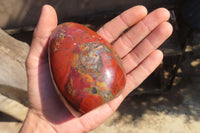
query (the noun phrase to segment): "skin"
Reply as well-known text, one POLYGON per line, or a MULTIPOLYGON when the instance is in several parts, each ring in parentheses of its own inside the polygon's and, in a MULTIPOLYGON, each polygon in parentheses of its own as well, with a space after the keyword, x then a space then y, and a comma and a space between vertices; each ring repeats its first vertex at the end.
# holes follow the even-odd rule
POLYGON ((142 6, 136 6, 127 10, 107 23, 96 32, 109 42, 113 43, 113 47, 120 57, 126 72, 126 83, 124 91, 118 97, 103 105, 80 117, 74 117, 62 102, 56 92, 51 79, 48 65, 47 46, 47 42, 50 35, 57 25, 57 16, 55 10, 49 5, 42 6, 43 7, 39 21, 35 30, 29 54, 27 58, 26 64, 28 80, 28 92, 30 103, 30 107, 26 118, 20 132, 35 132, 43 132, 62 133, 66 132, 79 133, 91 131, 96 128, 111 116, 116 110, 128 94, 144 81, 155 69, 160 63, 163 57, 163 53, 157 49, 172 33, 172 26, 167 21, 170 15, 166 9, 160 8, 148 14, 146 8, 142 6), (127 28, 131 28, 121 36, 120 36, 127 28))

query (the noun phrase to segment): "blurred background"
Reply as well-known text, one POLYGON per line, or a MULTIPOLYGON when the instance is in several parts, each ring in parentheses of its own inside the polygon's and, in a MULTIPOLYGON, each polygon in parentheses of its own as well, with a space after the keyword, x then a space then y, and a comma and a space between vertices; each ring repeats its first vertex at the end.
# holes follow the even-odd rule
POLYGON ((24 62, 28 53, 34 28, 38 21, 42 6, 45 4, 51 4, 57 11, 59 23, 70 21, 81 23, 91 28, 96 31, 105 23, 129 8, 136 5, 145 5, 150 12, 159 7, 164 7, 168 9, 171 15, 169 22, 173 25, 174 30, 172 35, 160 48, 164 53, 164 58, 162 63, 147 80, 128 96, 115 113, 103 124, 91 133, 109 132, 114 133, 139 133, 143 132, 150 133, 199 133, 200 129, 200 40, 200 0, 108 0, 30 0, 0 0, 0 88, 0 133, 13 133, 18 132, 24 120, 29 105, 27 95, 27 83, 25 66, 24 62))

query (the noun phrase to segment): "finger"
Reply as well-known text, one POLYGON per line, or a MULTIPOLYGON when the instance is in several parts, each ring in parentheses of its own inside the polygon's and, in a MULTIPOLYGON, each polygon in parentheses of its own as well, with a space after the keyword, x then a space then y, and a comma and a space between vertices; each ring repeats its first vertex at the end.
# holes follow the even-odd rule
POLYGON ((38 23, 35 29, 31 46, 30 54, 28 54, 32 57, 35 57, 35 59, 39 59, 39 56, 40 58, 42 52, 47 44, 48 39, 51 33, 55 28, 57 25, 57 16, 55 11, 54 8, 48 5, 44 5, 42 9, 41 15, 38 23))
POLYGON ((117 40, 113 46, 113 47, 119 55, 121 58, 125 56, 127 54, 141 41, 153 30, 161 23, 168 20, 170 15, 168 11, 169 10, 163 9, 165 8, 161 8, 154 11, 148 15, 146 17, 133 27, 121 37, 117 40))
POLYGON ((126 85, 124 90, 121 95, 122 95, 124 99, 131 91, 137 87, 155 70, 162 60, 163 58, 163 54, 160 50, 156 50, 153 52, 144 60, 131 72, 127 75, 126 85))
POLYGON ((122 60, 124 68, 127 74, 129 72, 139 64, 152 52, 157 48, 170 36, 172 32, 172 28, 171 24, 167 22, 163 22, 157 27, 156 27, 154 31, 150 34, 138 45, 127 55, 122 60))
POLYGON ((121 14, 110 21, 100 28, 97 32, 97 33, 110 43, 118 38, 120 34, 122 34, 123 31, 135 24, 139 21, 144 17, 145 17, 147 13, 147 9, 143 6, 135 6, 125 11, 121 14))

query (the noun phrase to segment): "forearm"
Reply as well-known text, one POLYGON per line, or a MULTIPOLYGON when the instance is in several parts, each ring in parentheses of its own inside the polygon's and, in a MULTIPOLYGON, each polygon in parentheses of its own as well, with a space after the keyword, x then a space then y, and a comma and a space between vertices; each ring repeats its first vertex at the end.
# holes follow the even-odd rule
POLYGON ((22 127, 19 133, 41 133, 39 132, 44 133, 55 133, 55 130, 51 127, 49 123, 48 123, 44 120, 42 119, 37 115, 31 111, 29 111, 22 127))

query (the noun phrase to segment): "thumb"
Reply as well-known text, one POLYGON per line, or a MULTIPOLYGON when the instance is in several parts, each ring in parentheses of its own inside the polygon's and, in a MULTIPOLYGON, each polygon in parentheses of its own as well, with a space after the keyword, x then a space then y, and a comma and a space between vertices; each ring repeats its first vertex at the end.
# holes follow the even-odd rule
POLYGON ((29 58, 35 57, 33 58, 39 60, 39 56, 40 58, 44 50, 45 52, 47 48, 47 42, 50 35, 52 31, 56 28, 57 24, 57 16, 56 12, 52 6, 48 5, 44 5, 42 9, 41 15, 39 19, 38 23, 35 29, 32 42, 31 45, 30 53, 29 54, 29 58))

